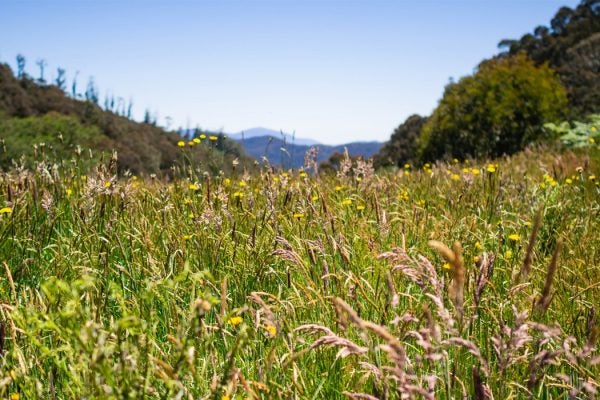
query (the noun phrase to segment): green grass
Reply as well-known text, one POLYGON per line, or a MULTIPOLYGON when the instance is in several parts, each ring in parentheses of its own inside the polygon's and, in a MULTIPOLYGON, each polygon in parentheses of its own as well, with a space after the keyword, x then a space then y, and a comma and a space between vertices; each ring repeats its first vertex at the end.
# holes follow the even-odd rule
POLYGON ((458 162, 415 171, 386 172, 372 175, 368 165, 356 165, 337 178, 265 170, 238 178, 204 176, 167 182, 149 178, 113 177, 112 168, 101 165, 84 176, 76 164, 39 163, 35 170, 16 170, 0 175, 0 207, 9 207, 0 216, 0 234, 2 347, 0 397, 19 395, 22 399, 119 398, 196 399, 270 398, 333 399, 371 394, 375 398, 400 398, 401 391, 417 398, 484 398, 487 389, 497 398, 537 398, 594 397, 600 374, 597 339, 600 288, 598 148, 590 148, 576 155, 535 149, 500 161, 488 172, 489 165, 458 162), (448 288, 460 265, 449 264, 427 244, 431 240, 462 244, 466 275, 462 322, 448 288), (526 280, 518 280, 537 211, 541 209, 541 223, 533 249, 531 271, 526 280), (483 257, 494 253, 493 271, 476 305, 477 279, 481 274, 474 257, 483 257), (558 256, 547 309, 535 305, 540 299, 557 242, 565 243, 558 256))

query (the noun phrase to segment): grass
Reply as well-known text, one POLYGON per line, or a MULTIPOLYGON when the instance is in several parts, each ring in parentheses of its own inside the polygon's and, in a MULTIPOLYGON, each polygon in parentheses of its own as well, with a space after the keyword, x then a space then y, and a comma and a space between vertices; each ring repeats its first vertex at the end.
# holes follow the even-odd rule
POLYGON ((599 394, 598 309, 600 290, 598 148, 575 154, 533 150, 489 164, 459 162, 374 174, 368 163, 343 163, 338 177, 268 169, 236 177, 197 175, 172 181, 114 176, 114 161, 84 174, 77 163, 39 161, 36 170, 15 169, 0 176, 0 260, 4 273, 0 285, 0 394, 1 398, 48 399, 93 398, 219 399, 266 398, 330 399, 425 398, 592 398, 599 394))

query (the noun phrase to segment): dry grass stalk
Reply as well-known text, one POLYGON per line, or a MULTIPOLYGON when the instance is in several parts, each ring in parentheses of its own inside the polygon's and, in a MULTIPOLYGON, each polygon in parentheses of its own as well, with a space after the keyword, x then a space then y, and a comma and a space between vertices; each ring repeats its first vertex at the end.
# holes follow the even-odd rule
POLYGON ((466 277, 466 268, 464 267, 464 263, 461 244, 457 241, 453 244, 452 249, 448 248, 443 242, 432 240, 427 243, 440 254, 451 266, 450 271, 451 271, 452 279, 448 289, 448 293, 451 300, 455 307, 459 323, 462 323, 464 312, 464 288, 466 277))
POLYGON ((528 279, 533 258, 533 250, 538 234, 541 223, 542 209, 541 207, 537 212, 535 216, 531 234, 529 240, 525 256, 523 265, 518 278, 517 279, 517 284, 520 280, 524 281, 528 279))
POLYGON ((563 243, 562 238, 557 241, 555 252, 553 254, 551 261, 549 265, 544 287, 541 296, 538 300, 536 306, 540 312, 545 313, 553 297, 550 292, 553 281, 554 276, 556 272, 558 259, 563 243))
POLYGON ((477 260, 478 271, 476 279, 476 285, 474 295, 474 301, 477 308, 480 302, 483 291, 486 285, 490 280, 493 273, 493 268, 495 259, 495 255, 491 252, 487 253, 483 253, 481 257, 477 260))
POLYGON ((371 400, 380 400, 376 397, 368 394, 362 393, 353 393, 345 391, 341 392, 343 394, 354 400, 360 399, 371 400))

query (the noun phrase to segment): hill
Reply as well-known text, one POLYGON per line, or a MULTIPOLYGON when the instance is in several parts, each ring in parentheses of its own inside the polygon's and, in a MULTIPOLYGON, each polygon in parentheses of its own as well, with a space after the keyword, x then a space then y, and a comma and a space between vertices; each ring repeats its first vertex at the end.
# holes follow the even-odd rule
POLYGON ((256 159, 261 160, 266 157, 272 165, 280 166, 286 168, 298 168, 304 165, 304 154, 312 147, 316 147, 319 151, 317 161, 322 162, 328 160, 334 153, 343 153, 346 147, 351 157, 361 156, 365 158, 370 158, 379 151, 383 143, 377 142, 356 142, 340 145, 333 146, 320 144, 315 146, 301 145, 294 145, 272 136, 262 136, 245 139, 243 145, 245 152, 256 159))
MULTIPOLYGON (((121 113, 102 109, 98 104, 97 89, 91 87, 86 91, 85 100, 73 99, 56 85, 43 84, 23 74, 17 78, 7 64, 0 63, 0 139, 4 143, 0 156, 0 168, 7 169, 14 160, 21 159, 26 163, 41 154, 37 144, 43 143, 41 152, 55 160, 71 160, 82 147, 94 150, 93 159, 116 150, 118 155, 118 170, 141 174, 158 173, 173 174, 172 168, 182 162, 182 151, 177 144, 183 139, 178 133, 166 131, 150 121, 141 123, 128 118, 121 113)), ((243 151, 237 143, 220 137, 217 141, 194 147, 193 151, 187 151, 186 156, 213 173, 230 167, 234 158, 244 158, 243 151)))

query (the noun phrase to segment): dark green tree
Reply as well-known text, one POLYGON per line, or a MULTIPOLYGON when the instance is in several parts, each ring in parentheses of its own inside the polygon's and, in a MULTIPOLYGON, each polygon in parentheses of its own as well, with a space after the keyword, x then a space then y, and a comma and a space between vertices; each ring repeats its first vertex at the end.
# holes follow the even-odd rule
POLYGON ((404 164, 413 162, 417 154, 417 140, 423 126, 427 120, 427 118, 415 114, 410 116, 399 126, 395 129, 389 140, 374 157, 374 166, 377 168, 391 166, 403 166, 404 164))
POLYGON ((18 54, 16 57, 17 65, 17 78, 20 79, 24 79, 26 76, 25 71, 26 59, 22 54, 18 54))
POLYGON ((55 80, 55 84, 60 90, 64 91, 66 88, 66 76, 65 78, 66 73, 65 69, 61 68, 57 68, 57 76, 55 80))
POLYGON ((491 157, 514 153, 524 148, 527 144, 546 138, 543 123, 559 120, 564 116, 567 106, 566 93, 554 71, 545 64, 537 67, 524 53, 515 56, 489 60, 482 63, 474 75, 463 78, 457 82, 447 86, 442 99, 430 118, 424 126, 418 141, 419 156, 422 161, 431 161, 444 158, 491 157))

